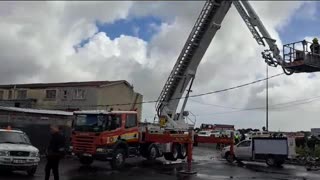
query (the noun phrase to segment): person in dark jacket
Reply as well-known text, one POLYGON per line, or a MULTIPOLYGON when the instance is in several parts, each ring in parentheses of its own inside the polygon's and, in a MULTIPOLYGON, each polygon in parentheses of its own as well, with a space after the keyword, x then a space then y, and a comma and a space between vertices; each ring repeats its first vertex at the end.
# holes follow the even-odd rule
POLYGON ((51 132, 51 137, 47 151, 47 163, 45 167, 45 180, 49 180, 51 170, 53 171, 54 179, 55 180, 59 180, 59 163, 62 156, 64 152, 65 143, 65 139, 63 135, 59 132, 59 127, 57 126, 52 125, 50 128, 51 132))

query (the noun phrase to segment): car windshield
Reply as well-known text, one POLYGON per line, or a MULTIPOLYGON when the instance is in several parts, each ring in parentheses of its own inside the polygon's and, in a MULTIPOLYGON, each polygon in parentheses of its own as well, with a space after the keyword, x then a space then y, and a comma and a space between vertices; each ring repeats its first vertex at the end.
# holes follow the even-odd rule
POLYGON ((80 114, 76 116, 76 117, 74 125, 74 130, 78 131, 87 132, 100 132, 108 130, 113 130, 119 128, 121 124, 121 116, 119 115, 107 114, 80 114))
POLYGON ((0 131, 0 143, 4 143, 19 144, 31 144, 29 139, 25 134, 17 132, 4 131, 0 131))

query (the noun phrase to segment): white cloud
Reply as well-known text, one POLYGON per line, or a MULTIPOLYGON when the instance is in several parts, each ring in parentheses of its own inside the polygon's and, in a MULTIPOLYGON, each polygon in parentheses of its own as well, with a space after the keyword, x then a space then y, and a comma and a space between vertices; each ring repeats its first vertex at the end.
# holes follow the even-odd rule
MULTIPOLYGON (((135 89, 143 94, 145 100, 156 99, 176 59, 179 54, 190 31, 201 9, 204 2, 64 2, 35 2, 31 4, 23 2, 0 2, 0 56, 2 65, 0 69, 0 83, 11 83, 37 81, 47 82, 77 80, 106 80, 125 79, 134 84, 135 89), (148 15, 160 17, 164 21, 160 26, 150 25, 157 32, 150 42, 146 42, 139 38, 124 35, 111 40, 106 33, 98 32, 95 22, 104 23, 111 23, 118 19, 139 17, 148 15), (73 47, 88 38, 89 42, 76 51, 73 47)), ((216 36, 213 40, 199 68, 193 90, 194 94, 225 88, 255 80, 257 76, 261 77, 265 76, 265 65, 260 53, 264 48, 259 47, 233 7, 232 7, 216 36)), ((308 94, 313 95, 317 94, 320 80, 307 78, 306 73, 289 77, 280 77, 270 80, 270 103, 277 103, 289 100, 300 99, 308 94)), ((192 112, 204 115, 198 117, 198 122, 225 123, 234 123, 239 127, 251 126, 259 128, 263 126, 265 113, 261 111, 253 111, 216 115, 207 115, 214 113, 228 110, 216 107, 206 106, 190 101, 188 107, 192 112)), ((224 93, 197 98, 198 101, 235 107, 245 107, 264 106, 264 100, 265 88, 264 83, 254 85, 224 93)), ((251 2, 273 37, 277 39, 280 47, 281 42, 275 29, 283 28, 297 8, 301 6, 302 2, 251 2)), ((311 128, 310 123, 316 123, 316 110, 301 107, 299 111, 284 111, 271 112, 270 119, 272 129, 311 128), (306 112, 304 119, 306 123, 299 123, 302 112, 306 112), (297 122, 288 125, 289 121, 297 122)), ((153 105, 145 104, 144 109, 144 115, 153 117, 154 109, 153 105)), ((275 74, 281 72, 280 68, 270 68, 270 74, 275 74)))

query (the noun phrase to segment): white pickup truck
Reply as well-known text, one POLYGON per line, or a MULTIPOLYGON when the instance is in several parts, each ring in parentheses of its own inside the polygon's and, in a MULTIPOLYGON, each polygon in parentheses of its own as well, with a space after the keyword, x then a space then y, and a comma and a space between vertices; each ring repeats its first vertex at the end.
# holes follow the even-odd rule
POLYGON ((3 169, 11 171, 18 170, 26 171, 32 177, 35 173, 40 159, 39 155, 39 151, 36 147, 32 146, 28 137, 24 132, 17 130, 0 129, 0 169, 3 169))
POLYGON ((275 138, 257 137, 251 138, 253 139, 243 141, 234 146, 234 156, 231 155, 230 150, 230 146, 224 147, 221 153, 222 157, 226 158, 229 162, 233 162, 235 160, 240 163, 243 161, 265 161, 267 165, 272 166, 281 166, 290 155, 291 150, 288 150, 293 147, 291 147, 288 138, 275 138))

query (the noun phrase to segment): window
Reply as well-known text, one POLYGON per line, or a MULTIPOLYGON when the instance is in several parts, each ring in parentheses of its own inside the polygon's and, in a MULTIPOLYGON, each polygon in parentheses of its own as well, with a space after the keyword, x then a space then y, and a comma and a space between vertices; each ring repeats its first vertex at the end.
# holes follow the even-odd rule
POLYGON ((85 99, 85 90, 83 89, 76 89, 75 88, 74 93, 73 99, 85 99))
POLYGON ((18 90, 17 95, 17 99, 26 99, 27 97, 27 90, 18 90))
POLYGON ((68 91, 66 90, 62 90, 62 99, 67 99, 67 97, 68 91))
POLYGON ((107 124, 108 130, 110 130, 111 131, 121 127, 121 116, 119 115, 111 115, 109 116, 108 117, 107 124))
POLYGON ((91 114, 86 114, 88 115, 82 114, 80 114, 76 116, 76 119, 73 125, 73 128, 77 131, 97 132, 106 131, 110 131, 115 130, 119 128, 121 128, 121 115, 117 115, 113 114, 109 115, 91 114))
POLYGON ((137 118, 135 114, 128 114, 127 116, 126 125, 125 123, 125 128, 130 128, 138 126, 137 125, 137 118))
POLYGON ((3 98, 4 91, 0 91, 0 100, 4 99, 3 98))
POLYGON ((12 99, 12 90, 9 90, 8 97, 8 99, 12 99))
POLYGON ((56 90, 46 90, 46 98, 49 99, 55 99, 56 97, 56 90))
POLYGON ((4 132, 0 132, 0 144, 3 143, 20 144, 30 144, 30 140, 29 139, 24 133, 12 132, 6 131, 2 131, 4 132))
POLYGON ((251 145, 251 141, 244 141, 239 144, 238 143, 238 147, 249 147, 251 145))

